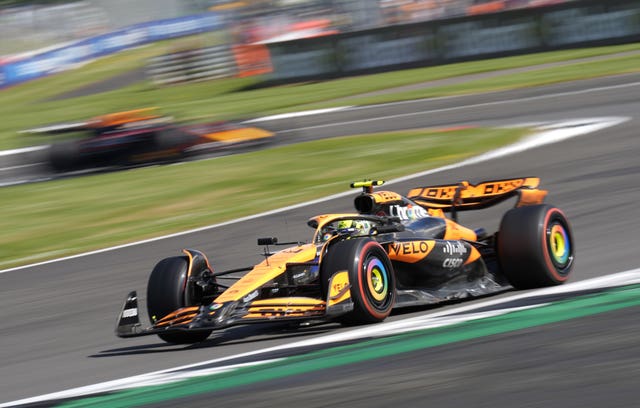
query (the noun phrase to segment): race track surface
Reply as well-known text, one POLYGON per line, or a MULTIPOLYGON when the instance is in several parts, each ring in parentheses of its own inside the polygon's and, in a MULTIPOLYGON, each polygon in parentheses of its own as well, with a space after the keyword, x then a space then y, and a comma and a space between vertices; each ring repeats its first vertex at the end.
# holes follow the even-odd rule
MULTIPOLYGON (((265 217, 181 236, 48 264, 0 273, 0 362, 0 403, 278 345, 321 334, 349 330, 332 326, 320 326, 301 331, 271 330, 260 326, 235 328, 192 347, 170 346, 153 337, 122 340, 112 334, 116 318, 128 290, 138 289, 143 305, 147 277, 155 262, 189 247, 206 251, 216 269, 247 266, 260 260, 256 236, 277 236, 281 241, 306 240, 312 231, 304 224, 310 216, 325 212, 351 211, 353 195, 286 211, 265 217)), ((419 185, 447 183, 463 179, 477 181, 516 176, 538 176, 549 193, 546 201, 562 208, 572 222, 577 250, 573 282, 639 267, 637 258, 640 217, 637 201, 640 196, 640 144, 637 133, 640 123, 640 75, 629 75, 526 90, 385 105, 271 122, 267 127, 280 131, 284 142, 369 132, 424 127, 441 127, 469 124, 491 126, 601 117, 629 117, 629 121, 608 129, 510 156, 394 184, 388 188, 402 192, 419 185)), ((640 372, 637 307, 625 310, 451 345, 346 367, 338 373, 319 371, 312 375, 262 384, 244 392, 227 391, 208 400, 204 405, 287 406, 304 399, 306 408, 346 402, 352 407, 401 405, 454 407, 635 406, 639 394, 635 380, 640 372)), ((503 206, 461 215, 461 222, 495 231, 503 206)), ((434 311, 430 308, 391 316, 393 321, 434 311)), ((185 400, 183 406, 202 406, 204 401, 185 400)))

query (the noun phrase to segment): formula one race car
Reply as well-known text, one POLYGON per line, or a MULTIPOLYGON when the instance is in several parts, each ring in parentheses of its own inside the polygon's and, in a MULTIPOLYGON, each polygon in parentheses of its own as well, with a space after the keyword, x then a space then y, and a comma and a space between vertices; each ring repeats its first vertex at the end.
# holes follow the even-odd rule
POLYGON ((26 130, 21 133, 42 134, 54 134, 80 132, 84 134, 83 138, 62 141, 52 144, 49 150, 49 162, 53 170, 60 172, 92 167, 116 165, 127 165, 174 160, 197 153, 219 151, 226 149, 251 146, 268 141, 274 134, 262 129, 222 121, 194 124, 177 124, 169 117, 156 114, 153 108, 142 109, 113 113, 96 117, 89 120, 75 123, 67 123, 26 130))
POLYGON ((253 267, 215 272, 204 253, 186 248, 181 255, 160 260, 150 275, 147 292, 147 306, 152 325, 143 329, 140 322, 136 291, 128 295, 117 324, 116 335, 126 337, 155 334, 169 343, 193 343, 206 339, 212 331, 234 325, 258 322, 293 321, 338 321, 344 324, 363 324, 383 321, 394 308, 429 304, 492 293, 510 288, 523 289, 562 284, 568 279, 574 260, 574 248, 570 224, 560 209, 542 202, 548 192, 538 189, 539 178, 514 178, 471 185, 467 180, 457 184, 414 188, 405 196, 389 191, 373 191, 382 181, 353 182, 352 187, 364 189, 354 202, 357 213, 317 215, 307 222, 315 231, 310 243, 299 243, 272 254, 268 246, 279 245, 276 238, 258 238, 258 245, 265 245, 265 260, 253 267), (457 223, 457 212, 485 208, 512 197, 516 197, 516 206, 504 214, 498 231, 493 234, 467 228, 457 223), (239 271, 249 271, 229 288, 221 284, 218 277, 239 271))

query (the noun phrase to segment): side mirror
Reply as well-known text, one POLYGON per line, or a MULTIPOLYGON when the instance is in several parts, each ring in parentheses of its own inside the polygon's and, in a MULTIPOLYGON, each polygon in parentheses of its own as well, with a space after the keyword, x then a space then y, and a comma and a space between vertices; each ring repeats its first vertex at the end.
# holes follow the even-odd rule
POLYGON ((400 232, 405 230, 405 229, 404 225, 400 224, 392 224, 388 225, 382 225, 375 227, 375 232, 378 234, 390 233, 395 232, 400 232))
POLYGON ((266 238, 258 238, 257 241, 257 245, 261 246, 268 245, 276 245, 278 241, 279 240, 275 237, 270 237, 266 238))

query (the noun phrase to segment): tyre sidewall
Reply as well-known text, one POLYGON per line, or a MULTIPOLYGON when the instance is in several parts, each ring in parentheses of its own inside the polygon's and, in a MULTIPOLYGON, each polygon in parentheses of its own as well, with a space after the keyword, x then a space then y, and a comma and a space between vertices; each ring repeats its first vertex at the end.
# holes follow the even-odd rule
POLYGON ((78 142, 74 140, 68 140, 66 141, 58 142, 51 145, 49 149, 49 163, 52 169, 57 172, 62 172, 72 170, 80 163, 80 147, 78 142))
POLYGON ((393 306, 395 297, 395 282, 393 278, 393 270, 387 254, 380 244, 372 240, 360 240, 359 245, 354 247, 353 265, 349 270, 349 278, 352 286, 351 291, 351 296, 358 300, 357 305, 367 315, 376 321, 382 321, 389 315, 393 306), (381 282, 377 285, 371 282, 375 278, 379 278, 381 282), (380 291, 376 293, 375 286, 380 287, 380 291), (383 298, 380 300, 375 299, 376 295, 383 298), (377 272, 380 276, 374 276, 377 272))
POLYGON ((185 306, 185 291, 188 268, 188 261, 186 257, 172 257, 161 260, 154 268, 149 278, 147 289, 147 307, 152 324, 153 322, 178 309, 185 306))
MULTIPOLYGON (((147 307, 152 324, 157 320, 178 309, 186 306, 185 301, 185 292, 189 263, 187 257, 181 256, 162 259, 154 268, 149 279, 147 291, 147 307)), ((181 344, 189 344, 201 342, 209 336, 212 330, 204 330, 200 331, 192 331, 159 333, 158 337, 168 343, 181 344)))

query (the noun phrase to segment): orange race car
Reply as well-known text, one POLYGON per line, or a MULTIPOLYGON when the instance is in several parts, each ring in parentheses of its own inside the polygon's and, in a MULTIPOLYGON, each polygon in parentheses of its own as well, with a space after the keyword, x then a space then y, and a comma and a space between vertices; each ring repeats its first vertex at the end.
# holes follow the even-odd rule
POLYGON ((574 260, 574 247, 570 225, 561 209, 543 203, 547 191, 538 189, 539 179, 532 177, 483 182, 474 186, 466 181, 455 184, 414 188, 405 196, 389 191, 374 191, 372 187, 382 185, 382 181, 355 182, 351 187, 364 189, 354 200, 356 213, 317 215, 307 222, 316 231, 309 243, 288 243, 289 248, 273 253, 268 248, 279 244, 276 238, 258 238, 258 245, 265 246, 265 260, 252 267, 216 272, 203 253, 192 249, 183 249, 183 255, 163 259, 154 268, 149 278, 146 303, 152 326, 145 328, 141 327, 136 291, 128 295, 116 326, 116 335, 126 337, 155 334, 169 343, 192 343, 204 340, 215 330, 234 325, 258 322, 294 321, 338 321, 345 324, 373 323, 383 321, 395 308, 428 304, 497 292, 510 288, 531 288, 562 284, 568 279, 574 260), (457 222, 458 211, 485 208, 514 197, 516 206, 503 215, 498 231, 492 234, 464 227, 457 222), (248 272, 229 287, 220 283, 216 277, 244 271, 248 272))
POLYGON ((80 122, 58 124, 22 131, 22 133, 41 134, 82 133, 83 137, 56 142, 49 147, 49 163, 53 170, 59 172, 108 166, 124 166, 177 160, 196 154, 218 152, 249 147, 264 143, 273 139, 274 134, 266 130, 231 122, 221 121, 191 124, 178 124, 171 117, 158 115, 155 108, 145 108, 102 115, 80 122))

